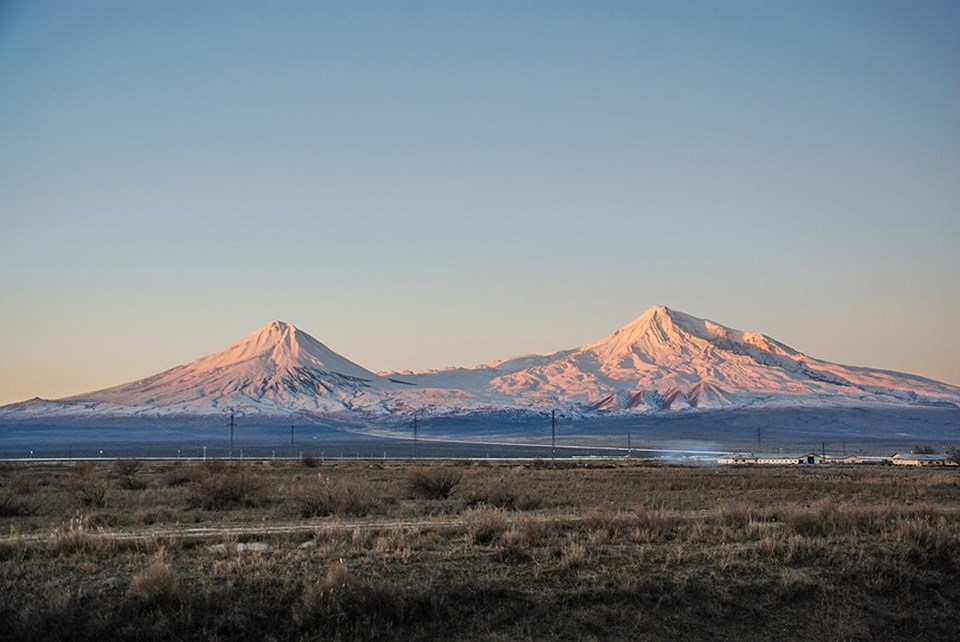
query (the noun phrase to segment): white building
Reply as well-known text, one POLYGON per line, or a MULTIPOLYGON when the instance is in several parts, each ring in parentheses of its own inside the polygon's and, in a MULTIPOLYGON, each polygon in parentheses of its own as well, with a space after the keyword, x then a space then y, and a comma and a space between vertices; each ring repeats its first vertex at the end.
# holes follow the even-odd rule
POLYGON ((719 457, 717 461, 721 464, 746 465, 750 464, 769 465, 797 465, 820 464, 824 463, 824 459, 817 453, 811 451, 804 453, 741 453, 719 457))
POLYGON ((939 467, 953 465, 953 462, 949 461, 946 454, 939 453, 931 454, 901 453, 897 452, 889 458, 894 465, 918 466, 930 466, 939 467))

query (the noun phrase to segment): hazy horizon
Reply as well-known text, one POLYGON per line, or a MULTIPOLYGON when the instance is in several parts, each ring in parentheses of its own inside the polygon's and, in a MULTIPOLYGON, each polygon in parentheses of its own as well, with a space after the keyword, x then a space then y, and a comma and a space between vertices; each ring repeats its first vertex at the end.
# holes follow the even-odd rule
POLYGON ((371 371, 470 366, 525 353, 549 353, 596 340, 658 304, 742 330, 762 332, 812 356, 833 362, 906 372, 960 386, 959 277, 960 273, 960 5, 954 2, 653 3, 236 3, 13 2, 0 9, 0 403, 74 395, 138 379, 220 350, 275 318, 290 322, 371 371))

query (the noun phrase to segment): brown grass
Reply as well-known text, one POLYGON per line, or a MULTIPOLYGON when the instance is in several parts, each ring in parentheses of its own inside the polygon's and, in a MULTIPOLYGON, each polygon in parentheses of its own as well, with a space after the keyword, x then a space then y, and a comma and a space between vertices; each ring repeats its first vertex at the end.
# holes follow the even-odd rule
POLYGON ((292 495, 301 517, 312 517, 332 515, 351 516, 361 516, 372 512, 376 505, 370 486, 362 480, 351 481, 335 478, 330 478, 318 473, 315 479, 296 488, 292 495))
POLYGON ((178 581, 161 550, 154 558, 146 568, 131 579, 127 597, 143 608, 149 608, 176 605, 183 600, 178 581))
POLYGON ((952 639, 960 623, 960 472, 890 469, 704 469, 608 463, 418 464, 416 472, 437 469, 463 476, 447 500, 410 497, 406 464, 385 462, 325 462, 321 478, 298 461, 195 464, 145 461, 134 473, 143 489, 119 489, 112 463, 8 466, 0 471, 0 492, 22 499, 31 509, 0 517, 0 613, 7 639, 608 639, 952 639), (198 501, 198 489, 233 477, 256 480, 228 503, 198 501), (76 479, 110 482, 103 506, 78 506, 76 479), (503 505, 471 504, 479 498, 515 497, 503 505), (524 496, 537 498, 535 510, 521 507, 524 496), (258 532, 265 527, 284 527, 280 532, 258 532))
POLYGON ((510 525, 505 510, 501 508, 480 506, 468 509, 462 514, 461 519, 469 539, 473 544, 484 545, 494 543, 506 532, 510 525))

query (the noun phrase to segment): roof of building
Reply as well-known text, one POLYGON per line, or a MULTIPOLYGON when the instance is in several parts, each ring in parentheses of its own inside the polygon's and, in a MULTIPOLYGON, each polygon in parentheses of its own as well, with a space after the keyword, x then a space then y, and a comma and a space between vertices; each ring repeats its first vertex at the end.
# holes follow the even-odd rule
POLYGON ((946 459, 948 455, 941 453, 901 453, 897 452, 890 457, 893 458, 905 460, 926 461, 937 461, 946 459))
POLYGON ((811 455, 820 456, 819 454, 812 451, 806 451, 808 452, 794 453, 735 453, 724 457, 731 458, 760 459, 798 459, 807 457, 811 455))

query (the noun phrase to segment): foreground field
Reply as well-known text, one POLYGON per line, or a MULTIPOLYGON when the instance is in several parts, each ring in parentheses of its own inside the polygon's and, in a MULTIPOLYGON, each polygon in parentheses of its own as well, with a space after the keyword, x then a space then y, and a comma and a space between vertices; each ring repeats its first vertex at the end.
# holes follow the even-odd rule
POLYGON ((545 639, 622 638, 953 639, 960 625, 960 479, 957 473, 879 468, 743 469, 682 468, 640 463, 524 464, 341 462, 148 463, 122 461, 91 464, 7 464, 0 473, 0 620, 9 639, 383 639, 545 639))

